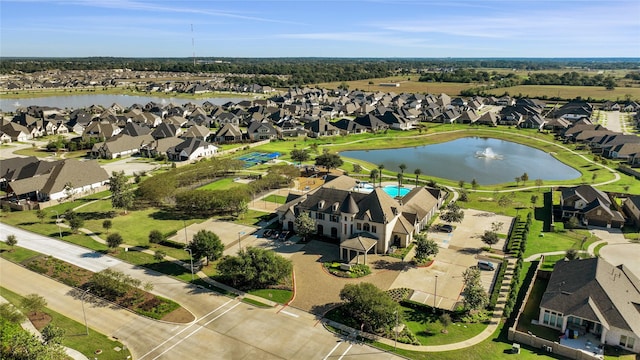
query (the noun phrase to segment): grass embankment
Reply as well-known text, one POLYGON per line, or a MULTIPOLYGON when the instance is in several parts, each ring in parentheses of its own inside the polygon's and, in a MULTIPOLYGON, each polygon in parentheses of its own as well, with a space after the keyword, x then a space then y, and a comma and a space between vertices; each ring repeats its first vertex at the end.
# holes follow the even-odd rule
MULTIPOLYGON (((97 87, 93 88, 61 89, 31 89, 4 91, 0 92, 0 98, 19 99, 39 97, 67 96, 82 95, 97 95, 101 94, 110 95, 119 95, 142 96, 165 98, 197 99, 218 98, 244 98, 265 97, 268 95, 249 93, 225 92, 209 92, 201 94, 193 94, 169 92, 170 93, 158 92, 137 91, 131 88, 115 87, 103 88, 105 87, 97 87)), ((175 80, 185 81, 182 78, 175 80)))
POLYGON ((261 297, 275 302, 281 304, 285 304, 289 302, 293 296, 293 292, 289 290, 273 289, 259 289, 257 290, 252 290, 248 292, 249 294, 261 297))
MULTIPOLYGON (((51 324, 65 330, 65 335, 61 345, 77 350, 89 358, 95 358, 97 349, 103 350, 98 357, 103 360, 118 360, 125 359, 130 355, 129 350, 125 349, 122 343, 113 340, 109 337, 99 333, 90 328, 87 336, 85 324, 79 323, 48 308, 46 308, 42 311, 51 317, 51 324), (116 347, 125 350, 114 351, 116 347)), ((23 297, 7 289, 0 287, 0 295, 24 313, 27 313, 26 309, 22 305, 23 297)))

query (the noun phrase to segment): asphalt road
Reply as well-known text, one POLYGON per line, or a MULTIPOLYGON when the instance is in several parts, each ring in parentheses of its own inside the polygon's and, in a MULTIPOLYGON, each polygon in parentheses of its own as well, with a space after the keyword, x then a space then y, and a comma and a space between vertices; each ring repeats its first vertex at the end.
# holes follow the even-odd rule
MULTIPOLYGON (((38 246, 54 256, 75 263, 81 263, 87 268, 92 261, 96 263, 94 269, 101 269, 115 261, 113 267, 145 282, 149 281, 154 284, 154 293, 173 299, 195 314, 198 320, 190 324, 183 325, 151 320, 121 309, 98 303, 87 304, 85 308, 89 327, 109 336, 117 338, 129 348, 134 359, 260 359, 346 359, 354 357, 372 359, 397 359, 395 356, 358 343, 352 343, 327 331, 312 314, 295 309, 282 307, 262 309, 174 279, 146 269, 121 262, 107 256, 101 257, 86 256, 90 251, 73 245, 26 232, 0 224, 1 234, 14 233, 18 238, 18 245, 31 248, 38 246)), ((0 260, 0 285, 23 295, 37 293, 45 297, 50 308, 79 322, 84 322, 81 298, 74 289, 4 260, 0 260)))

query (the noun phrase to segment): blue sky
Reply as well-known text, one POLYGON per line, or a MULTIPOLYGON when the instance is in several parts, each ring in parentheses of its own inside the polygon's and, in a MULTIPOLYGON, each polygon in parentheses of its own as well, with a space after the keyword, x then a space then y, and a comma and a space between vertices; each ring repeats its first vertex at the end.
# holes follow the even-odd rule
POLYGON ((191 57, 194 47, 196 56, 209 57, 640 57, 640 1, 517 0, 501 1, 394 0, 310 1, 306 0, 218 1, 208 0, 190 1, 102 0, 0 0, 0 55, 5 56, 36 56, 67 57, 90 56, 139 57, 191 57))

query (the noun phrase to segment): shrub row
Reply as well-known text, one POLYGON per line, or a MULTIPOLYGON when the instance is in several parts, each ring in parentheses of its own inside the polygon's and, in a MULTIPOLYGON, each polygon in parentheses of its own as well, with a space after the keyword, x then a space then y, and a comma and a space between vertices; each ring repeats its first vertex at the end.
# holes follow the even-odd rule
POLYGON ((532 213, 529 211, 526 221, 523 221, 520 216, 516 217, 515 223, 507 241, 507 250, 511 255, 515 255, 521 258, 524 253, 526 248, 526 242, 528 237, 529 231, 532 221, 532 213))
POLYGON ((508 264, 508 260, 503 260, 496 277, 490 298, 489 304, 487 306, 487 310, 493 310, 496 306, 501 287, 508 264))
POLYGON ((504 309, 503 316, 509 317, 515 306, 520 288, 521 284, 520 275, 523 265, 523 258, 519 257, 516 263, 516 265, 510 286, 510 291, 507 298, 504 309))

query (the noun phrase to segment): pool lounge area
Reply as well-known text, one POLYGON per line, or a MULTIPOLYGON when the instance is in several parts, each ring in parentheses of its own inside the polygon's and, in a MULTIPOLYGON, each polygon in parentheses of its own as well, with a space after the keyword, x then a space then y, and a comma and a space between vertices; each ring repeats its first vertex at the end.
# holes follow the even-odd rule
MULTIPOLYGON (((385 185, 382 189, 389 195, 394 198, 399 197, 403 197, 410 192, 410 188, 405 187, 403 186, 399 187, 396 185, 385 185)), ((370 183, 366 182, 361 182, 355 186, 352 190, 357 192, 364 193, 369 193, 374 190, 375 186, 370 183)))

